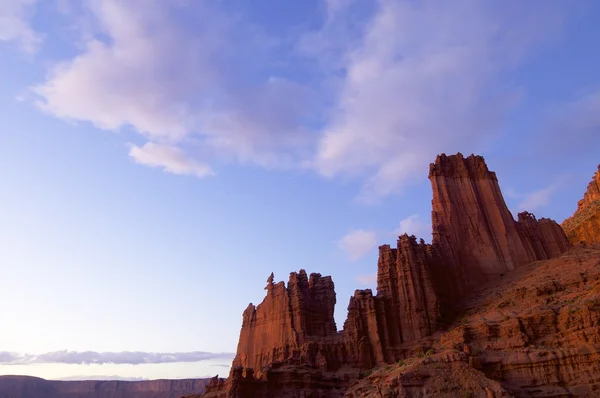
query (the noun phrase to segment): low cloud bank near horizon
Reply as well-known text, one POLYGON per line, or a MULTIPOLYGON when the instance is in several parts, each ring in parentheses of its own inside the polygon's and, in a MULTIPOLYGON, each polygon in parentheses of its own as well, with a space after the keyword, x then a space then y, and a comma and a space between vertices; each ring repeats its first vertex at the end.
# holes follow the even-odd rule
POLYGON ((175 363, 182 362, 198 362, 219 359, 233 359, 234 353, 215 353, 198 351, 190 352, 166 353, 140 352, 102 352, 86 351, 82 352, 65 350, 39 354, 17 353, 4 351, 0 351, 0 365, 26 365, 46 363, 79 364, 79 365, 102 364, 127 364, 131 365, 175 363))

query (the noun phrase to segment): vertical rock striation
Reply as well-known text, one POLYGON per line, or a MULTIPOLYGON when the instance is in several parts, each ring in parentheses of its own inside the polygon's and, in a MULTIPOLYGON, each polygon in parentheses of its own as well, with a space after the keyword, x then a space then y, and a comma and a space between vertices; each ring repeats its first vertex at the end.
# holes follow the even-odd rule
POLYGON ((592 180, 588 186, 583 198, 578 203, 577 209, 573 215, 567 219, 563 221, 562 226, 569 240, 573 244, 589 244, 600 243, 600 164, 598 169, 594 175, 592 180))
POLYGON ((450 156, 440 154, 430 166, 429 178, 432 184, 433 194, 432 206, 433 244, 440 252, 446 265, 451 266, 458 277, 458 285, 455 290, 462 296, 468 293, 473 287, 494 277, 513 270, 518 266, 558 255, 570 247, 565 235, 554 221, 547 219, 536 220, 534 216, 526 212, 520 214, 519 223, 515 221, 506 204, 500 190, 496 174, 488 169, 483 157, 472 155, 465 159, 461 153, 450 156))
POLYGON ((500 275, 512 270, 519 265, 536 260, 526 249, 513 218, 502 196, 495 173, 488 170, 483 157, 471 155, 465 159, 460 153, 452 156, 439 155, 434 163, 430 165, 429 177, 433 191, 432 207, 433 245, 438 247, 446 263, 457 270, 463 289, 468 289, 488 280, 491 275, 500 275))
POLYGON ((405 235, 399 237, 396 250, 387 245, 380 246, 378 266, 378 293, 374 297, 371 290, 357 290, 351 299, 348 308, 348 317, 344 327, 344 339, 352 365, 362 368, 369 368, 377 364, 394 362, 402 357, 401 348, 403 344, 428 336, 436 330, 440 311, 439 301, 432 282, 428 265, 432 257, 431 247, 422 241, 417 244, 416 237, 405 235))

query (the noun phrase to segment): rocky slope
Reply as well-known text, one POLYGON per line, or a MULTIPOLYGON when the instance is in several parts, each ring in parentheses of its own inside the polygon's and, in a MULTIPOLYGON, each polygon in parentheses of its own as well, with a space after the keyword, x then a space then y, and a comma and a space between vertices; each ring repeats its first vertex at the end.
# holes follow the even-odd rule
POLYGON ((137 381, 52 381, 34 377, 22 376, 0 376, 0 397, 5 398, 177 398, 185 394, 202 393, 209 379, 201 379, 161 380, 137 381))
MULTIPOLYGON (((341 397, 384 396, 388 397, 457 396, 457 391, 491 397, 519 393, 531 385, 546 387, 560 382, 537 374, 536 366, 523 362, 519 352, 505 357, 509 350, 525 349, 534 338, 541 339, 562 332, 555 327, 559 314, 552 317, 546 308, 534 307, 533 318, 543 309, 543 326, 521 325, 520 314, 503 314, 500 323, 491 318, 476 328, 470 328, 471 300, 485 300, 475 303, 478 309, 487 305, 480 287, 508 289, 506 284, 533 269, 530 264, 545 264, 558 274, 551 264, 561 268, 563 260, 548 260, 569 251, 570 245, 564 232, 554 221, 523 212, 514 220, 503 199, 495 173, 489 171, 482 156, 440 155, 430 167, 429 177, 433 188, 432 212, 433 244, 427 244, 413 236, 401 235, 395 248, 385 244, 379 248, 376 295, 370 289, 357 291, 350 299, 347 318, 341 332, 336 331, 332 313, 336 298, 331 278, 312 273, 309 278, 304 270, 291 274, 288 284, 273 282, 273 274, 267 281, 267 296, 258 307, 250 305, 244 313, 239 345, 228 380, 213 379, 207 387, 206 397, 341 397), (473 355, 473 349, 490 352, 489 356, 473 355), (531 337, 523 330, 527 327, 535 329, 531 337), (372 369, 380 369, 364 379, 372 369)), ((576 372, 578 368, 573 364, 583 358, 567 351, 551 351, 566 358, 563 372, 576 372)), ((562 388, 577 387, 575 379, 561 378, 562 388)), ((536 298, 555 285, 544 281, 536 298)), ((587 324, 592 335, 595 331, 593 321, 587 324)), ((532 291, 528 281, 523 284, 531 296, 532 291)), ((540 373, 551 371, 541 366, 540 373)), ((559 343, 551 348, 563 349, 559 343)))
POLYGON ((498 397, 505 396, 528 397, 600 397, 600 246, 573 249, 559 258, 536 262, 506 274, 503 278, 483 285, 461 304, 462 315, 446 329, 418 342, 411 347, 416 355, 391 366, 378 367, 363 379, 355 382, 346 392, 347 397, 381 396, 386 397, 456 397, 465 396, 498 397))
POLYGON ((576 212, 569 218, 563 221, 562 226, 572 244, 587 244, 600 243, 600 164, 584 195, 583 199, 579 201, 576 212))

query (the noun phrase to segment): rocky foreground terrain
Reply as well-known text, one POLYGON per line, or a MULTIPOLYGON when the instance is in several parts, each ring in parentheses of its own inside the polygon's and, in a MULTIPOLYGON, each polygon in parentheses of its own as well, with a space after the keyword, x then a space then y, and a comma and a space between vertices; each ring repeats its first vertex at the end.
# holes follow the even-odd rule
POLYGON ((202 392, 209 379, 154 380, 144 381, 54 381, 34 377, 22 376, 0 376, 0 398, 7 398, 177 398, 182 395, 202 392))
MULTIPOLYGON (((244 312, 237 353, 228 379, 212 379, 203 396, 207 398, 226 397, 386 397, 600 397, 600 246, 594 246, 595 223, 588 217, 575 217, 576 233, 569 235, 554 221, 522 211, 515 222, 503 199, 495 173, 489 171, 482 156, 441 155, 431 164, 429 176, 432 186, 432 244, 427 244, 413 236, 400 236, 395 247, 380 245, 377 273, 377 294, 368 289, 356 291, 349 301, 347 318, 341 331, 337 330, 333 315, 336 298, 332 277, 314 273, 309 275, 303 270, 291 273, 287 285, 268 277, 265 300, 257 306, 250 304, 244 312)), ((578 210, 586 209, 598 199, 597 174, 578 210)))

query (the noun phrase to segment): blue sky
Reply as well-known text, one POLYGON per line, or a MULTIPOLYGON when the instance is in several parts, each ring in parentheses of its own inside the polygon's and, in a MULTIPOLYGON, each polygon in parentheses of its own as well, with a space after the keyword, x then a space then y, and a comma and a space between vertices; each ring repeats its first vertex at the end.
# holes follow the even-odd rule
POLYGON ((3 0, 0 9, 0 170, 0 254, 1 284, 0 373, 26 374, 50 378, 115 376, 127 378, 202 377, 226 372, 236 345, 244 307, 262 300, 267 277, 272 271, 279 281, 300 268, 333 276, 337 293, 336 321, 342 326, 349 297, 356 288, 374 287, 377 245, 392 242, 403 231, 430 238, 430 190, 427 167, 437 153, 480 153, 497 173, 509 207, 515 213, 523 209, 561 221, 573 212, 598 163, 600 136, 600 3, 593 1, 366 1, 338 0, 290 2, 272 1, 149 1, 3 0))

